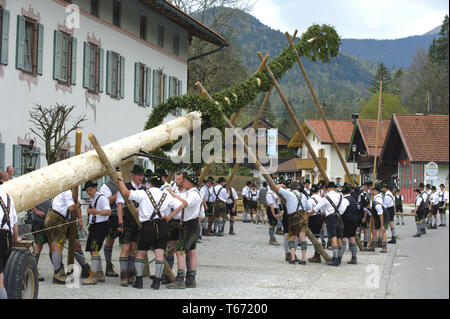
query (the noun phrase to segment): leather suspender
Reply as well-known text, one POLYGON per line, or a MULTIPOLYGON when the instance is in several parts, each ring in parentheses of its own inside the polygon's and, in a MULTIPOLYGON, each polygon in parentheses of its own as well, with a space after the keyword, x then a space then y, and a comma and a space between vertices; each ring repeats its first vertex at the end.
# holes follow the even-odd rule
POLYGON ((297 198, 298 202, 296 210, 297 211, 298 211, 300 206, 302 209, 303 211, 304 209, 304 208, 301 202, 302 198, 302 197, 301 193, 299 197, 297 194, 298 193, 292 192, 297 198))
POLYGON ((163 194, 158 204, 156 204, 156 203, 153 196, 150 191, 148 189, 145 191, 154 209, 154 211, 152 215, 149 220, 153 220, 155 216, 158 216, 159 219, 162 219, 162 216, 160 212, 160 209, 167 195, 168 194, 164 193, 163 194))
POLYGON ((4 229, 3 228, 6 223, 10 232, 11 230, 10 219, 9 215, 10 211, 11 200, 8 194, 6 194, 7 196, 7 204, 6 206, 2 198, 0 196, 0 206, 1 206, 4 213, 4 216, 2 220, 0 229, 4 229))
POLYGON ((342 202, 343 197, 344 196, 340 195, 340 199, 338 205, 336 206, 333 201, 332 201, 328 195, 325 195, 325 197, 329 202, 335 210, 335 214, 338 216, 340 216, 339 212, 339 208, 342 202))
MULTIPOLYGON (((100 194, 97 198, 93 206, 93 208, 97 209, 97 205, 98 201, 101 196, 105 196, 102 194, 100 194)), ((95 213, 92 217, 91 224, 95 224, 96 222, 96 215, 95 213)))

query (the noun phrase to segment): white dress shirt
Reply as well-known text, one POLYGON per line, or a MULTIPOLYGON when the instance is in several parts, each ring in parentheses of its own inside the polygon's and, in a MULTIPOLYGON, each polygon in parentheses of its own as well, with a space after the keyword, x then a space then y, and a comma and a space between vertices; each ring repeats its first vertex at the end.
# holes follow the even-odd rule
POLYGON ((201 210, 202 204, 202 197, 199 192, 195 187, 194 187, 187 191, 187 195, 186 199, 187 205, 184 209, 184 222, 186 222, 193 219, 198 218, 201 210))
MULTIPOLYGON (((184 189, 180 192, 178 188, 176 189, 178 190, 174 190, 174 192, 177 196, 181 197, 181 198, 186 200, 187 195, 187 191, 184 189)), ((181 218, 182 212, 181 210, 178 214, 173 217, 174 220, 180 220, 181 218)), ((175 209, 182 204, 178 199, 174 198, 175 201, 178 202, 178 203, 175 208, 175 209)), ((171 213, 169 212, 170 213, 166 215, 168 215, 171 213)))
MULTIPOLYGON (((125 202, 121 194, 120 193, 119 191, 117 194, 116 202, 117 204, 121 203, 124 204, 125 202)), ((132 181, 131 180, 131 184, 134 189, 134 190, 138 190, 140 186, 144 186, 142 185, 139 186, 139 187, 132 181)))
POLYGON ((266 198, 266 202, 269 207, 272 203, 274 209, 279 209, 279 204, 280 206, 281 201, 278 195, 271 189, 267 191, 266 198))
MULTIPOLYGON (((335 209, 334 208, 325 196, 324 196, 318 204, 316 205, 315 210, 321 210, 325 215, 327 217, 330 215, 335 213, 335 209)), ((339 193, 336 191, 328 191, 326 194, 330 199, 336 206, 339 209, 342 204, 343 199, 343 195, 339 193), (341 202, 341 204, 338 203, 341 202)))
POLYGON ((310 208, 308 211, 309 214, 313 209, 315 211, 314 215, 316 215, 320 213, 320 212, 315 209, 317 205, 323 198, 317 193, 308 198, 308 203, 310 204, 310 208))
POLYGON ((375 204, 375 208, 377 212, 378 215, 383 215, 383 199, 381 194, 378 194, 374 196, 373 201, 371 204, 371 208, 373 204, 374 202, 375 204))
MULTIPOLYGON (((92 199, 91 197, 90 199, 90 203, 93 208, 94 208, 98 211, 111 210, 108 198, 103 194, 101 192, 97 192, 92 199), (94 205, 97 200, 96 206, 97 207, 94 207, 94 205)), ((89 221, 90 225, 92 222, 92 218, 95 216, 96 218, 95 223, 98 223, 106 221, 109 219, 109 216, 105 216, 98 214, 92 215, 94 214, 89 214, 89 221)))
MULTIPOLYGON (((145 190, 131 190, 130 193, 129 199, 136 201, 139 205, 139 221, 142 222, 149 221, 154 212, 154 208, 145 190)), ((166 193, 166 197, 160 208, 160 212, 162 216, 167 216, 170 211, 170 207, 175 207, 179 201, 175 201, 175 198, 170 195, 171 194, 166 193)), ((157 205, 164 193, 159 188, 153 187, 149 189, 155 201, 157 205)), ((156 214, 153 219, 158 218, 156 214)))
POLYGON ((297 210, 305 209, 303 210, 308 211, 310 208, 307 198, 304 194, 302 194, 295 190, 291 190, 282 188, 280 188, 279 193, 281 195, 285 198, 287 211, 289 215, 294 214, 297 210), (301 195, 301 205, 299 205, 298 201, 297 196, 300 197, 301 195))
POLYGON ((238 198, 238 197, 237 193, 233 187, 230 188, 231 195, 231 197, 229 192, 226 203, 228 204, 232 204, 234 199, 235 202, 238 198), (232 196, 233 200, 231 198, 232 196))
POLYGON ((68 213, 68 208, 73 205, 75 204, 75 203, 72 196, 72 191, 68 190, 58 195, 53 199, 52 204, 52 209, 60 214, 64 217, 66 217, 68 213))
POLYGON ((221 201, 225 203, 227 202, 228 197, 226 189, 227 188, 221 185, 217 185, 213 188, 214 196, 217 198, 221 201))
POLYGON ((394 207, 394 198, 391 192, 389 191, 388 190, 385 194, 383 201, 383 206, 386 208, 394 207))
POLYGON ((246 186, 242 189, 242 193, 241 194, 244 199, 244 194, 250 201, 250 195, 251 189, 247 186, 246 186))
MULTIPOLYGON (((11 229, 9 229, 7 224, 6 222, 2 229, 6 230, 10 230, 12 234, 13 232, 15 223, 16 225, 18 221, 18 220, 13 200, 10 196, 10 205, 9 216, 11 229)), ((7 207, 8 203, 7 199, 7 195, 4 191, 0 190, 0 196, 2 199, 6 207, 7 207)), ((0 227, 5 213, 0 205, 0 227)))

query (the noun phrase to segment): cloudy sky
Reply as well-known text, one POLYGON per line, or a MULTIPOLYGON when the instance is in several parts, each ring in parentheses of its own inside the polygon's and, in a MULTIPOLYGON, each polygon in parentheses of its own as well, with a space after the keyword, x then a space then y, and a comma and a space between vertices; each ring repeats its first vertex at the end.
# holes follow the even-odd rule
POLYGON ((444 17, 449 11, 449 0, 318 0, 314 1, 308 0, 256 0, 251 14, 255 16, 263 23, 275 29, 292 32, 298 28, 300 33, 314 23, 325 24, 330 24, 334 26, 342 38, 359 38, 392 39, 424 34, 442 23, 444 17))

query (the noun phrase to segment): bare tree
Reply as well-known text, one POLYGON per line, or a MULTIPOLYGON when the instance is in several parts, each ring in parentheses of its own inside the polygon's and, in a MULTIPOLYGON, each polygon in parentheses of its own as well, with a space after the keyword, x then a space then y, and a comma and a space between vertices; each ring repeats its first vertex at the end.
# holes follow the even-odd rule
POLYGON ((82 123, 87 120, 85 116, 80 116, 71 124, 67 123, 70 119, 70 115, 74 109, 75 105, 69 107, 65 105, 56 104, 56 106, 52 106, 48 108, 37 104, 29 113, 32 126, 30 129, 39 138, 45 143, 45 155, 49 165, 54 163, 59 160, 58 155, 66 142, 70 133, 80 128, 82 123))

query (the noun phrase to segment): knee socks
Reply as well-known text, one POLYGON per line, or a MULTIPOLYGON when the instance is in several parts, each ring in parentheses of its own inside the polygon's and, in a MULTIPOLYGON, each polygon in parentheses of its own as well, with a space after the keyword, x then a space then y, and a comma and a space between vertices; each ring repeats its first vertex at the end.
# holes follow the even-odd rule
POLYGON ((113 248, 108 246, 105 246, 104 249, 105 262, 108 264, 110 264, 112 259, 112 254, 113 248))
POLYGON ((129 256, 128 259, 128 271, 132 271, 134 270, 135 262, 135 257, 133 256, 129 256))
POLYGON ((135 260, 136 276, 141 277, 139 276, 143 276, 144 265, 144 261, 145 260, 136 258, 135 260))
POLYGON ((352 258, 356 258, 357 248, 357 244, 355 243, 349 243, 350 250, 352 255, 352 258))

